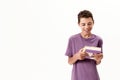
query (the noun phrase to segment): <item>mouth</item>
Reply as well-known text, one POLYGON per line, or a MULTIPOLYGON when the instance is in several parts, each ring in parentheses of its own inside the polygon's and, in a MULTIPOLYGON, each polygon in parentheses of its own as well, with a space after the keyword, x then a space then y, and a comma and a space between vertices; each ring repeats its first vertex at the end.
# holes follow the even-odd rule
POLYGON ((88 28, 87 30, 83 30, 86 32, 90 32, 90 30, 88 28))

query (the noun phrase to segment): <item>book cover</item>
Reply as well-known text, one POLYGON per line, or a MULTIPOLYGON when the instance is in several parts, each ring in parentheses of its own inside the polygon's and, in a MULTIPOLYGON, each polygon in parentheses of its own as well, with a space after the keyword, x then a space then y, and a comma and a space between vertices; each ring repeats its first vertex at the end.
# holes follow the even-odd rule
POLYGON ((99 47, 90 46, 86 46, 85 45, 84 50, 88 55, 87 57, 86 55, 86 58, 93 59, 93 55, 96 54, 103 52, 101 51, 103 50, 99 47))

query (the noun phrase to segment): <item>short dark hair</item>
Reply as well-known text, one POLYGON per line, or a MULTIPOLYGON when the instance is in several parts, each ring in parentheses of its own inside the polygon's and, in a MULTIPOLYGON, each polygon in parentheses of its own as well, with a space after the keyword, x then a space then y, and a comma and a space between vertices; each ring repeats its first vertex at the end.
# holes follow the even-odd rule
POLYGON ((84 11, 80 11, 78 15, 78 23, 80 23, 80 19, 83 18, 87 18, 91 17, 93 21, 94 24, 94 21, 93 16, 91 12, 87 10, 82 10, 84 11))

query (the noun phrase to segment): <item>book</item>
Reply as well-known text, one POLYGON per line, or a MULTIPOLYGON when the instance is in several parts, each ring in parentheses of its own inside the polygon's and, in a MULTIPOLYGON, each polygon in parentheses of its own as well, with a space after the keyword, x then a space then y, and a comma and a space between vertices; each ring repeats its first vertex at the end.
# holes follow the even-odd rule
POLYGON ((103 52, 102 51, 101 47, 90 46, 86 46, 82 49, 84 49, 84 53, 85 52, 89 55, 87 56, 86 57, 86 58, 93 59, 93 55, 96 54, 103 52))

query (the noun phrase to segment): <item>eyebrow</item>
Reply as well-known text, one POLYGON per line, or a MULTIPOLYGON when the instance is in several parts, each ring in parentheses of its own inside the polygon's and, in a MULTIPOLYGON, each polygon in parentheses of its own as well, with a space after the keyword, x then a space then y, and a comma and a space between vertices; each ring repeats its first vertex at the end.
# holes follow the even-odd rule
MULTIPOLYGON (((85 23, 80 23, 83 24, 87 24, 85 23)), ((93 22, 89 22, 87 23, 91 23, 93 22)))

